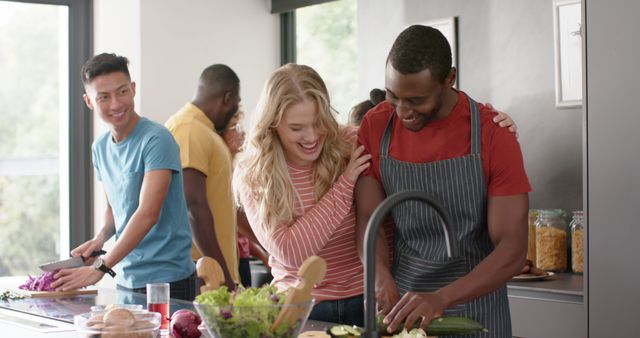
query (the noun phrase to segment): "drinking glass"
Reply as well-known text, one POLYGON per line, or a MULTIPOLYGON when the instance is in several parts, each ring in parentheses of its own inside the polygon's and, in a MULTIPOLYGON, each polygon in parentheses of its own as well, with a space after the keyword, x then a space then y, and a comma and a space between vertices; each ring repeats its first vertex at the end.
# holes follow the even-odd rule
POLYGON ((162 321, 161 324, 161 330, 168 330, 169 320, 170 287, 169 283, 151 283, 146 285, 147 303, 147 310, 151 312, 156 312, 160 313, 162 321))

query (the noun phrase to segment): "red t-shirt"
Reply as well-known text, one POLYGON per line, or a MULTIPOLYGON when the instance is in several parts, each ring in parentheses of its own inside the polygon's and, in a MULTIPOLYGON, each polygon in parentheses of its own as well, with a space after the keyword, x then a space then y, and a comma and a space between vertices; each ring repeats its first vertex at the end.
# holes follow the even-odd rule
MULTIPOLYGON (((470 109, 466 94, 458 91, 458 101, 448 116, 441 120, 431 122, 420 131, 414 132, 405 128, 398 118, 394 118, 389 153, 395 159, 407 162, 424 163, 464 156, 470 154, 470 109)), ((488 188, 488 196, 500 196, 520 194, 530 192, 531 188, 524 167, 520 146, 514 134, 491 121, 497 113, 479 103, 482 148, 481 155, 485 180, 488 188)), ((363 145, 372 156, 370 168, 362 175, 372 176, 381 182, 379 162, 381 140, 390 117, 395 113, 393 106, 385 101, 375 107, 366 114, 361 124, 358 135, 358 143, 363 145)))

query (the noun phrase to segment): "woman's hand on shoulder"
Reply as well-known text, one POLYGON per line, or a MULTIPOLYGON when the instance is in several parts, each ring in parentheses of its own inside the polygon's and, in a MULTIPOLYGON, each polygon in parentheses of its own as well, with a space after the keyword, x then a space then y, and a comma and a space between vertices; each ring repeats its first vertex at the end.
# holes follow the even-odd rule
POLYGON ((365 149, 364 146, 360 145, 352 150, 351 156, 346 168, 343 174, 351 183, 355 183, 360 174, 370 166, 371 154, 363 154, 365 149))
POLYGON ((515 134, 516 138, 519 136, 517 130, 517 126, 514 120, 507 114, 503 112, 496 110, 490 103, 486 103, 486 107, 492 110, 498 114, 493 118, 493 122, 504 128, 506 127, 511 132, 515 134))

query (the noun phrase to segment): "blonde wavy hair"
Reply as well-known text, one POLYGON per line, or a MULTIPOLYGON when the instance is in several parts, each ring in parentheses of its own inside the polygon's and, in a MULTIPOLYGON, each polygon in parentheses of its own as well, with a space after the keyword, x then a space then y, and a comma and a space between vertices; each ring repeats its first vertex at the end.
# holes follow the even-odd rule
POLYGON ((331 187, 344 171, 349 160, 351 145, 344 140, 339 130, 339 126, 331 111, 328 92, 323 81, 316 71, 306 65, 288 64, 276 70, 270 77, 263 90, 256 110, 254 126, 247 137, 234 174, 234 188, 237 202, 239 201, 240 185, 249 191, 249 197, 255 202, 259 222, 265 232, 271 233, 276 224, 291 224, 303 213, 300 197, 296 191, 288 171, 283 148, 276 128, 283 118, 284 112, 290 107, 306 98, 317 103, 318 113, 315 124, 320 134, 324 135, 324 144, 320 154, 313 166, 314 191, 317 202, 331 187))

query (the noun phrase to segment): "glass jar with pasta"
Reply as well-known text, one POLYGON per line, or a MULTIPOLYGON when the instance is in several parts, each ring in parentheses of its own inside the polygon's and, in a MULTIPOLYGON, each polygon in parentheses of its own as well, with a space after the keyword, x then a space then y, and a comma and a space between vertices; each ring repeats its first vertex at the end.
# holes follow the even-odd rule
POLYGON ((584 212, 582 211, 574 211, 572 220, 570 224, 571 233, 572 271, 576 273, 584 273, 584 261, 583 256, 584 252, 583 248, 584 240, 584 227, 585 229, 584 212))
POLYGON ((567 265, 567 225, 564 219, 565 211, 558 209, 552 209, 550 210, 539 210, 538 217, 536 221, 535 241, 536 243, 536 266, 542 270, 560 272, 566 271, 567 265))

